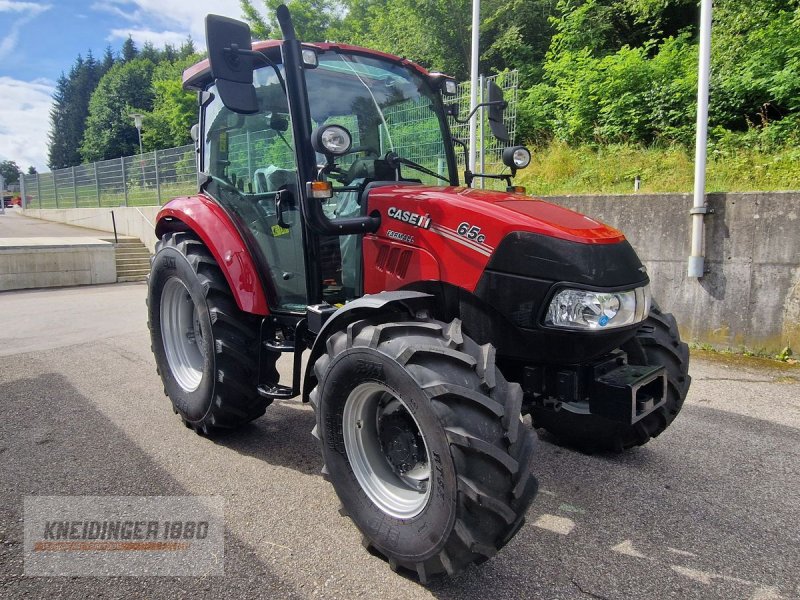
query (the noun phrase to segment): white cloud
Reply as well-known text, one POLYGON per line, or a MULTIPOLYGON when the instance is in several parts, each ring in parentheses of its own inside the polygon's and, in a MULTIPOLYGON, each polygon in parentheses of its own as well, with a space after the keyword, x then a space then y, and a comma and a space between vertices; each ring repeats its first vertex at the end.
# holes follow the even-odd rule
MULTIPOLYGON (((235 18, 241 18, 240 0, 194 0, 190 2, 186 0, 106 0, 91 5, 93 10, 111 13, 127 20, 136 25, 136 30, 151 32, 150 41, 157 45, 155 34, 161 36, 170 43, 175 43, 175 38, 170 36, 180 35, 180 42, 191 36, 197 47, 205 47, 205 16, 210 13, 219 14, 235 18)), ((114 38, 119 36, 114 34, 121 29, 114 29, 111 34, 114 38)), ((134 41, 138 41, 134 36, 134 41)))
POLYGON ((3 109, 0 113, 0 160, 14 160, 25 171, 30 164, 34 166, 40 171, 47 170, 47 143, 54 86, 53 82, 43 79, 24 81, 5 76, 0 76, 0 87, 3 91, 3 109))
POLYGON ((106 39, 110 41, 117 39, 126 39, 130 36, 140 49, 145 42, 150 42, 156 47, 163 47, 168 44, 175 46, 179 46, 186 41, 187 34, 173 31, 154 31, 143 29, 113 29, 110 34, 106 39))
POLYGON ((51 8, 51 5, 32 2, 27 2, 11 0, 0 0, 0 12, 5 12, 24 13, 35 16, 51 8))
POLYGON ((0 13, 14 13, 20 15, 16 20, 12 22, 8 33, 4 38, 0 39, 0 61, 7 56, 16 48, 22 27, 42 13, 50 9, 52 5, 29 2, 25 2, 9 0, 0 0, 0 13))

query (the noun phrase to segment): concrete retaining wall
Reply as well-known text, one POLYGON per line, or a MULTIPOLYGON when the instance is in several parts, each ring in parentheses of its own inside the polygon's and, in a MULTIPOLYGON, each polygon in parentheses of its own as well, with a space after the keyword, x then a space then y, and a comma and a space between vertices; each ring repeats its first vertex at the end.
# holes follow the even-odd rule
POLYGON ((116 281, 116 273, 115 252, 113 244, 90 238, 8 238, 0 240, 0 291, 47 287, 53 287, 111 283, 116 281))
POLYGON ((674 313, 686 339, 726 348, 746 348, 776 352, 788 345, 798 352, 800 347, 800 192, 773 192, 767 193, 708 194, 708 205, 715 213, 706 216, 706 275, 699 280, 687 278, 687 259, 690 249, 690 220, 691 194, 674 194, 607 196, 572 196, 552 197, 548 200, 591 216, 623 231, 647 267, 655 297, 664 308, 674 313))
MULTIPOLYGON (((752 193, 709 194, 708 203, 715 213, 706 217, 706 276, 699 280, 688 279, 686 262, 690 247, 690 218, 688 212, 692 202, 689 194, 671 194, 616 196, 567 196, 546 199, 584 213, 618 228, 624 232, 648 268, 655 296, 665 309, 675 313, 685 339, 730 348, 746 348, 778 352, 788 345, 800 351, 800 192, 752 193)), ((156 240, 152 224, 160 207, 114 208, 119 234, 136 236, 153 252, 156 240)), ((26 214, 45 219, 111 231, 110 209, 27 209, 26 214)))
MULTIPOLYGON (((113 209, 118 234, 136 237, 142 241, 152 254, 155 250, 155 245, 157 241, 154 231, 155 218, 160 209, 159 205, 147 207, 117 207, 113 209)), ((104 231, 113 232, 111 209, 107 208, 28 209, 24 209, 24 214, 36 218, 70 224, 104 231)))

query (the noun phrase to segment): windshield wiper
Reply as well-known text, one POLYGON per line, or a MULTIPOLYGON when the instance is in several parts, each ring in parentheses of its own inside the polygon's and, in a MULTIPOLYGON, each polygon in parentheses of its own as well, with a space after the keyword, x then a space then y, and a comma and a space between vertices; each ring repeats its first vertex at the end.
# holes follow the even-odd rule
POLYGON ((409 159, 400 156, 396 153, 390 151, 385 155, 384 159, 392 168, 397 169, 400 164, 405 165, 430 176, 435 177, 450 184, 450 179, 439 174, 409 159))

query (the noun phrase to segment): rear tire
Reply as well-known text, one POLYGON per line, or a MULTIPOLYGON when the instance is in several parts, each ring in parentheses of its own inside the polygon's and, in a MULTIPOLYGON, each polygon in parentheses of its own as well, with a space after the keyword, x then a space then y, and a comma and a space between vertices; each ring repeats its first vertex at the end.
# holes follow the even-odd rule
POLYGON ((664 405, 633 425, 614 422, 595 415, 573 413, 565 409, 558 411, 538 406, 533 407, 531 413, 534 426, 543 428, 564 442, 587 452, 610 451, 619 452, 632 447, 643 445, 663 432, 675 419, 682 407, 692 379, 688 374, 689 362, 689 353, 687 344, 681 341, 674 315, 662 312, 654 302, 650 314, 639 328, 634 338, 621 347, 628 355, 628 363, 634 365, 662 365, 666 366, 668 383, 667 400, 664 405))
POLYGON ((384 557, 394 570, 408 569, 424 583, 433 575, 458 573, 472 563, 482 563, 504 546, 523 525, 525 513, 538 488, 531 471, 535 436, 521 424, 521 387, 506 381, 495 365, 493 346, 480 346, 462 334, 459 319, 448 324, 426 318, 397 322, 358 321, 327 339, 327 350, 313 366, 318 382, 310 396, 317 423, 313 433, 321 442, 324 461, 323 474, 333 484, 347 514, 363 534, 366 549, 384 557))
POLYGON ((148 323, 158 372, 175 411, 187 426, 205 435, 216 429, 227 429, 241 425, 263 415, 270 402, 257 394, 259 318, 243 312, 237 307, 223 273, 206 247, 191 232, 166 233, 158 244, 151 265, 148 294, 148 323))

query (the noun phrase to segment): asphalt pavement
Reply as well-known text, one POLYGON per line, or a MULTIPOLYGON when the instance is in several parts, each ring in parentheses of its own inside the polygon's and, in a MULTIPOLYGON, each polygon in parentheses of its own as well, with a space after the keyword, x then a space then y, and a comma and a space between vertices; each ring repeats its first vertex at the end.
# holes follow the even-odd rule
POLYGON ((318 598, 703 598, 763 600, 800 597, 800 368, 759 361, 702 355, 692 359, 693 385, 683 411, 671 428, 647 446, 619 455, 585 455, 560 446, 541 432, 535 469, 541 490, 520 533, 493 559, 453 580, 441 579, 426 587, 392 573, 387 564, 363 550, 355 527, 338 513, 338 502, 331 486, 320 477, 321 456, 310 433, 314 423, 312 410, 298 401, 276 403, 256 422, 215 440, 201 437, 182 426, 163 393, 150 350, 142 283, 0 293, 0 597, 111 598, 133 597, 318 598), (225 576, 207 577, 24 577, 22 555, 22 502, 25 495, 222 495, 225 499, 225 576))

